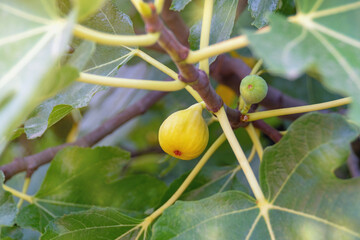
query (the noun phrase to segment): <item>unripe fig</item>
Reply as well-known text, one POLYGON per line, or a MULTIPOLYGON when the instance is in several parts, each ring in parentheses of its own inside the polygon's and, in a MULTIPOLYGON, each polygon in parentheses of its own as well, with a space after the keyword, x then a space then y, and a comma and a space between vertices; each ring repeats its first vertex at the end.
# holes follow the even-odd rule
POLYGON ((261 77, 257 75, 249 75, 242 79, 240 86, 240 92, 241 96, 247 105, 248 104, 253 104, 261 102, 265 97, 267 95, 268 87, 266 81, 261 77))
POLYGON ((207 145, 209 137, 208 127, 202 115, 202 107, 200 104, 196 104, 186 109, 178 111, 170 115, 161 125, 159 131, 159 141, 160 145, 165 152, 174 157, 184 160, 188 160, 193 159, 200 155, 203 152, 207 145))

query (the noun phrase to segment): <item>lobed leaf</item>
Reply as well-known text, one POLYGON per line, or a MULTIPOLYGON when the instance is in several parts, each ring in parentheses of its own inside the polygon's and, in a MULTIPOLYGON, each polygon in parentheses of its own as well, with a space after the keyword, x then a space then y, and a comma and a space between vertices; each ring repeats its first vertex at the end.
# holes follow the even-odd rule
POLYGON ((152 239, 262 239, 360 239, 360 231, 359 227, 360 217, 359 191, 360 179, 340 180, 334 174, 334 170, 346 161, 350 146, 350 142, 359 135, 359 130, 354 125, 347 122, 342 116, 334 114, 326 115, 315 113, 305 115, 294 122, 287 133, 279 143, 265 150, 260 173, 261 185, 269 202, 268 209, 268 217, 264 217, 254 199, 244 193, 236 191, 225 192, 200 201, 188 202, 179 201, 165 212, 154 225, 152 239))
POLYGON ((18 0, 5 0, 0 3, 1 16, 0 14, 0 21, 7 24, 6 28, 1 28, 0 33, 0 54, 1 58, 0 71, 0 89, 1 93, 0 98, 0 152, 1 152, 14 129, 19 126, 36 105, 54 93, 52 89, 59 89, 65 86, 77 77, 77 72, 73 69, 66 69, 56 66, 59 58, 66 49, 71 36, 71 32, 75 18, 74 14, 70 14, 66 19, 58 19, 55 1, 44 1, 30 0, 25 2, 18 0), (61 78, 64 74, 69 78, 61 78), (58 74, 54 75, 55 70, 58 74))
POLYGON ((360 77, 360 32, 354 30, 352 23, 360 22, 360 2, 356 0, 338 1, 323 1, 299 0, 297 3, 297 14, 287 19, 276 15, 270 17, 271 27, 268 31, 258 34, 248 32, 247 35, 250 41, 250 46, 259 57, 264 59, 265 63, 273 73, 280 74, 290 78, 294 78, 306 71, 316 71, 322 75, 321 82, 328 88, 333 91, 342 95, 351 96, 353 99, 353 104, 351 104, 349 114, 350 118, 358 123, 360 118, 360 77))
MULTIPOLYGON (((67 115, 74 109, 82 108, 87 106, 95 93, 108 88, 103 86, 76 82, 63 91, 59 93, 54 97, 44 102, 34 110, 29 118, 25 123, 25 131, 28 138, 31 139, 41 136, 47 129, 67 115)), ((98 45, 95 46, 94 42, 82 41, 75 39, 72 45, 76 51, 65 61, 69 64, 85 72, 99 75, 110 76, 114 76, 119 68, 129 60, 133 55, 128 49, 121 47, 117 47, 98 45)), ((117 9, 110 0, 96 14, 82 24, 88 27, 103 32, 109 32, 115 34, 134 34, 132 22, 128 16, 117 9)))

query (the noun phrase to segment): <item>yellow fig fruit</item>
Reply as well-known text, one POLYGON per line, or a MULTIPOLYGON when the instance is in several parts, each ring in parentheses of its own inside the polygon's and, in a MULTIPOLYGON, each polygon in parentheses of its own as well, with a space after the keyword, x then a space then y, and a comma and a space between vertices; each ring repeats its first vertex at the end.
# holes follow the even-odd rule
POLYGON ((184 160, 188 160, 196 158, 203 152, 207 145, 209 137, 209 132, 208 127, 202 115, 202 107, 200 104, 196 104, 186 109, 178 111, 170 115, 161 125, 159 131, 159 142, 162 149, 171 156, 184 160))

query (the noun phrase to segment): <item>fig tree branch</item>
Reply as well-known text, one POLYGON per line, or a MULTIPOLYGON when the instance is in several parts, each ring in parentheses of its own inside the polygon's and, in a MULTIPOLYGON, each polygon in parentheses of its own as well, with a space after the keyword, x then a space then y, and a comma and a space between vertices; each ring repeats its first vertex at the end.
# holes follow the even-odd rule
POLYGON ((153 91, 148 93, 141 99, 118 114, 111 118, 105 122, 99 127, 87 135, 83 137, 72 143, 66 143, 55 147, 49 148, 39 153, 21 158, 17 158, 12 162, 8 164, 1 166, 0 170, 4 172, 6 181, 19 172, 27 171, 27 176, 31 176, 34 171, 39 167, 49 162, 53 159, 57 152, 64 148, 68 146, 73 146, 90 147, 94 145, 105 137, 110 134, 116 129, 128 121, 140 115, 145 113, 150 107, 164 96, 166 95, 166 92, 153 91))
MULTIPOLYGON (((153 4, 149 3, 149 5, 152 9, 152 16, 142 16, 145 22, 147 33, 153 33, 157 32, 161 35, 158 40, 159 45, 167 52, 177 66, 179 73, 179 79, 183 82, 190 85, 201 97, 204 101, 208 110, 212 112, 216 112, 223 106, 223 102, 220 96, 215 91, 211 85, 207 74, 203 71, 191 64, 185 63, 185 59, 187 58, 190 51, 188 47, 180 43, 175 36, 165 25, 156 12, 156 10, 153 4)), ((239 111, 231 108, 225 107, 228 117, 233 125, 245 126, 245 124, 241 122, 239 111)))

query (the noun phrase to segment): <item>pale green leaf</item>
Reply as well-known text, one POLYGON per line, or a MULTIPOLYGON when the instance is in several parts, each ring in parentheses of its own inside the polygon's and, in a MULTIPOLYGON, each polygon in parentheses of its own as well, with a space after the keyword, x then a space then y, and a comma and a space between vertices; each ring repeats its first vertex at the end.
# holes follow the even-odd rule
MULTIPOLYGON (((76 82, 65 90, 54 97, 46 101, 37 107, 32 113, 30 117, 25 124, 25 130, 27 137, 31 139, 41 136, 47 129, 60 120, 74 109, 82 108, 87 106, 95 93, 102 90, 106 89, 106 87, 78 82, 76 82)), ((78 38, 73 44, 75 51, 67 60, 67 64, 74 66, 85 72, 108 76, 114 76, 117 72, 118 68, 125 64, 134 55, 128 49, 120 47, 116 47, 97 45, 95 50, 94 43, 85 41, 81 42, 78 38)), ((94 29, 104 32, 109 32, 115 34, 125 34, 127 35, 134 34, 132 23, 129 17, 117 9, 110 0, 103 6, 103 8, 82 24, 94 29)))
POLYGON ((306 71, 316 71, 322 75, 321 81, 326 87, 335 92, 353 98, 353 103, 350 107, 349 115, 353 121, 360 122, 360 31, 356 31, 352 23, 356 23, 360 21, 360 2, 356 0, 338 1, 325 1, 299 0, 297 3, 297 15, 288 19, 275 15, 270 18, 271 22, 271 29, 260 34, 249 33, 250 46, 259 57, 263 58, 270 71, 276 74, 280 74, 290 78, 294 78, 306 71))
POLYGON ((57 16, 57 11, 55 1, 46 1, 30 0, 25 2, 20 0, 3 0, 0 4, 0 22, 5 23, 0 29, 0 77, 0 149, 0 153, 5 144, 5 142, 14 129, 19 126, 36 105, 53 93, 52 89, 62 87, 73 79, 67 79, 64 84, 63 79, 48 73, 55 70, 64 74, 64 71, 60 68, 55 66, 63 52, 66 50, 68 42, 70 39, 75 16, 71 13, 68 18, 60 20, 57 16))

